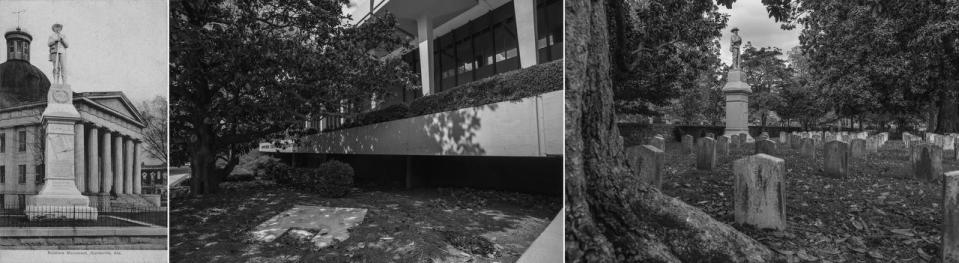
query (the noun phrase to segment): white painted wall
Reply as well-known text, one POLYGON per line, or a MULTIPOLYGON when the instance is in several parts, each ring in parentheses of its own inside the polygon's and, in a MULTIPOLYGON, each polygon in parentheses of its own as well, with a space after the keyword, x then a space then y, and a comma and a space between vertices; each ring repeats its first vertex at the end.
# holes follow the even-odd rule
POLYGON ((497 156, 542 156, 563 154, 563 138, 564 126, 563 122, 564 98, 563 91, 555 91, 512 102, 503 102, 375 124, 314 135, 304 139, 298 146, 282 149, 278 149, 265 145, 261 145, 260 151, 271 152, 329 153, 342 154, 409 155, 497 156))

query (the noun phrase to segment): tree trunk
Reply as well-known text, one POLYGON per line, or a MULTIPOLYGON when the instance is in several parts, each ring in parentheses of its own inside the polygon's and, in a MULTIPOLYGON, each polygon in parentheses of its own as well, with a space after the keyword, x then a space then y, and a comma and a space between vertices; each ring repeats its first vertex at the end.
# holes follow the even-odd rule
POLYGON ((953 98, 941 100, 937 108, 938 112, 936 115, 936 123, 934 131, 941 134, 951 133, 955 133, 959 132, 959 106, 956 101, 956 96, 950 96, 953 98))
POLYGON ((215 166, 216 160, 216 154, 213 145, 212 134, 206 130, 206 124, 197 125, 194 131, 198 138, 194 143, 194 149, 191 153, 191 193, 195 195, 210 194, 218 193, 218 186, 220 182, 215 166))
POLYGON ((782 259, 765 246, 727 225, 713 219, 699 209, 668 196, 634 178, 626 164, 623 148, 614 120, 613 96, 609 65, 605 4, 603 0, 568 1, 565 8, 567 25, 565 34, 567 38, 566 61, 566 210, 566 262, 768 262, 782 259))

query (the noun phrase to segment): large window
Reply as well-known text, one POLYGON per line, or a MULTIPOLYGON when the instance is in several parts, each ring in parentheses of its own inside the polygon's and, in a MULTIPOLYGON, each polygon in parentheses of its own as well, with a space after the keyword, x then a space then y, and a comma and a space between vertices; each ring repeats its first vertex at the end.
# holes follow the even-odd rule
POLYGON ((449 88, 500 73, 514 70, 520 67, 516 30, 515 14, 512 1, 493 10, 442 36, 437 37, 434 41, 434 58, 436 82, 435 93, 449 88))
POLYGON ((35 184, 43 184, 44 182, 45 177, 44 170, 44 166, 42 165, 38 165, 36 166, 35 167, 35 184))
POLYGON ((6 145, 5 134, 5 133, 0 132, 0 153, 5 152, 6 145))
POLYGON ((543 63, 563 58, 563 13, 561 0, 536 0, 536 16, 537 38, 536 42, 537 54, 537 63, 543 63))
POLYGON ((26 184, 26 165, 20 165, 18 166, 19 178, 18 183, 21 184, 26 184))
POLYGON ((18 134, 18 145, 19 143, 18 151, 23 152, 27 151, 26 150, 26 131, 19 131, 18 134))
POLYGON ((5 182, 5 166, 0 166, 0 184, 6 183, 5 182))

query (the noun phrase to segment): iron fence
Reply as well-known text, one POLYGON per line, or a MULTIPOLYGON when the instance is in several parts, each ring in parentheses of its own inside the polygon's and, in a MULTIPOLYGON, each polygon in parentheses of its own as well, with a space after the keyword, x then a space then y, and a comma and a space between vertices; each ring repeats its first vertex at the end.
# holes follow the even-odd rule
POLYGON ((27 209, 0 209, 0 227, 121 227, 168 226, 166 209, 161 207, 152 208, 148 207, 124 208, 115 208, 99 210, 69 207, 31 207, 27 209))

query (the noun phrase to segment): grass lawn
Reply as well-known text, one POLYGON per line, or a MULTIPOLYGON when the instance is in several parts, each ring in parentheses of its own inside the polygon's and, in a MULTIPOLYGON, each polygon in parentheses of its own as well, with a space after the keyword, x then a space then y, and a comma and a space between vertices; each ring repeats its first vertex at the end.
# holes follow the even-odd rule
MULTIPOLYGON (((807 261, 838 262, 923 262, 939 256, 942 216, 942 185, 913 179, 911 174, 908 153, 901 141, 890 141, 877 152, 864 158, 850 158, 850 176, 841 179, 824 177, 822 173, 822 148, 819 148, 815 159, 800 156, 798 151, 778 144, 779 156, 786 161, 786 203, 787 230, 781 232, 757 230, 748 227, 736 226, 740 230, 781 253, 789 255, 792 262, 807 261)), ((732 225, 734 221, 732 210, 733 181, 732 161, 747 155, 747 150, 733 149, 730 157, 718 159, 715 171, 699 171, 694 168, 694 154, 681 154, 681 143, 669 143, 666 148, 666 173, 664 177, 663 192, 700 208, 718 220, 732 225)), ((959 170, 959 163, 953 160, 943 160, 944 172, 959 170)), ((952 159, 953 151, 944 151, 944 159, 952 159)), ((748 154, 752 154, 753 145, 748 144, 748 154)))
POLYGON ((511 262, 515 261, 556 215, 561 207, 562 197, 548 197, 502 192, 461 189, 383 190, 358 189, 346 198, 326 198, 292 189, 254 183, 246 185, 227 185, 223 193, 195 198, 174 199, 171 208, 171 262, 511 262), (368 209, 365 219, 360 225, 350 230, 350 238, 322 249, 278 242, 263 243, 251 240, 250 232, 258 224, 295 205, 308 205, 361 208, 368 209), (483 238, 492 242, 493 251, 485 250, 483 238))

